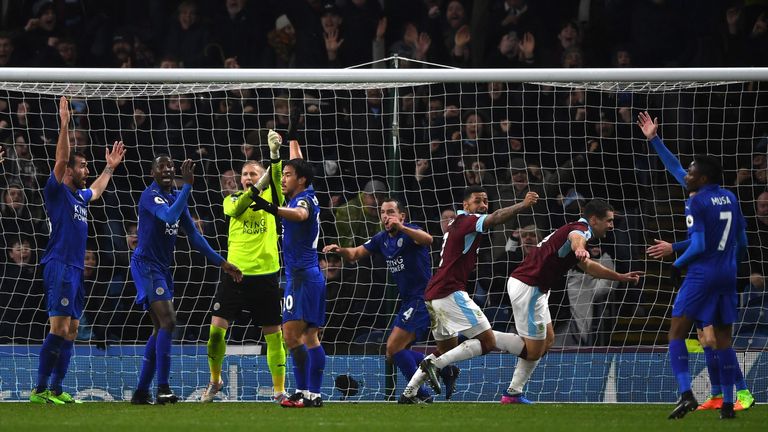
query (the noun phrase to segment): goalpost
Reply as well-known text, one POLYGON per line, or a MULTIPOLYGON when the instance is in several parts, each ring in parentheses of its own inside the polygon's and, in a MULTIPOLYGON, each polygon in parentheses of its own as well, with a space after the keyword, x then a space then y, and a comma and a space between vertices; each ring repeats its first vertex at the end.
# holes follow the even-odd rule
MULTIPOLYGON (((635 122, 639 111, 648 110, 661 124, 660 135, 686 165, 697 152, 721 157, 727 186, 734 186, 750 223, 750 258, 744 281, 736 343, 746 378, 758 402, 768 401, 764 378, 768 375, 766 296, 760 286, 768 229, 755 215, 768 216, 768 162, 768 69, 368 69, 364 70, 124 69, 46 69, 0 68, 0 140, 6 155, 0 171, 3 263, 0 273, 0 400, 26 400, 36 375, 37 353, 47 330, 40 260, 49 231, 41 191, 53 165, 58 129, 57 96, 72 98, 71 146, 88 154, 92 180, 104 168, 104 147, 123 139, 129 152, 101 200, 90 206, 86 285, 87 305, 65 389, 83 399, 128 400, 136 383, 144 341, 152 329, 148 317, 133 304, 134 289, 127 265, 134 244, 138 197, 150 181, 150 164, 154 153, 167 152, 176 160, 194 158, 198 167, 189 208, 213 248, 226 252, 227 223, 221 208, 222 197, 240 187, 237 175, 244 160, 266 158, 266 129, 285 133, 293 121, 304 156, 313 165, 322 208, 320 244, 359 245, 377 231, 377 210, 368 214, 369 224, 338 217, 360 203, 366 190, 402 198, 412 220, 434 236, 433 258, 440 252, 441 223, 459 206, 462 188, 479 183, 488 189, 492 210, 515 202, 530 188, 544 197, 534 210, 495 230, 481 246, 476 273, 467 289, 498 330, 514 331, 505 288, 506 278, 532 244, 578 214, 579 205, 593 197, 606 198, 617 210, 616 230, 592 250, 594 258, 622 270, 645 270, 639 287, 596 282, 574 270, 549 297, 557 340, 532 377, 526 394, 534 401, 571 402, 674 402, 675 382, 666 359, 666 335, 674 293, 665 278, 667 267, 643 253, 653 239, 680 240, 686 235, 683 213, 684 192, 649 150, 635 122)), ((321 256, 327 279, 327 324, 322 336, 329 358, 322 390, 330 399, 387 400, 401 392, 406 382, 384 360, 384 346, 397 306, 397 288, 390 282, 384 260, 341 264, 337 258, 321 256), (345 394, 336 387, 335 379, 343 374, 357 381, 359 389, 345 394)), ((209 381, 205 345, 219 272, 180 239, 176 249, 174 276, 179 324, 175 335, 171 383, 177 394, 192 401, 209 381)), ((271 378, 260 349, 261 333, 244 318, 229 331, 224 397, 229 400, 271 400, 271 378)), ((516 360, 509 355, 493 354, 462 363, 455 401, 495 401, 508 384, 516 360)), ((690 357, 696 393, 708 391, 703 355, 690 357)), ((426 336, 417 342, 414 349, 431 350, 435 342, 426 336)))

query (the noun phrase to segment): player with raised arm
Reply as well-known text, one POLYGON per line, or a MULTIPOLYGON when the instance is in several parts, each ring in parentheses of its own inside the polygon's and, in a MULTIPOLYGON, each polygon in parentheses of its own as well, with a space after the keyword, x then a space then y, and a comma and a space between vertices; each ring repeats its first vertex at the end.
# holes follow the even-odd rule
POLYGON ((488 216, 488 195, 483 187, 475 185, 464 189, 463 208, 450 223, 443 237, 443 242, 438 269, 429 282, 425 291, 425 298, 431 321, 432 333, 437 343, 437 350, 425 357, 407 385, 400 399, 415 403, 421 402, 416 396, 420 386, 426 379, 437 395, 442 392, 438 378, 440 370, 456 362, 485 354, 496 348, 519 356, 524 343, 517 335, 493 331, 488 320, 479 307, 469 297, 465 289, 470 275, 476 265, 477 253, 482 237, 493 227, 504 223, 520 212, 534 205, 538 199, 536 192, 528 192, 522 202, 495 211, 488 216), (459 332, 469 339, 457 346, 459 332))
MULTIPOLYGON (((430 319, 424 300, 424 291, 431 276, 431 262, 429 254, 432 236, 417 225, 405 222, 406 212, 402 203, 393 197, 382 200, 380 211, 380 218, 385 230, 378 233, 362 245, 352 248, 341 247, 335 244, 324 246, 323 253, 337 253, 348 261, 356 261, 374 254, 381 254, 386 260, 387 266, 399 289, 401 305, 386 344, 386 358, 398 367, 407 380, 411 379, 425 355, 408 349, 412 343, 429 329, 430 319)), ((424 388, 420 388, 417 397, 423 401, 431 398, 424 388)), ((400 398, 401 403, 409 403, 410 399, 400 398)))
POLYGON ((550 291, 561 277, 577 264, 582 271, 594 277, 622 282, 637 283, 644 272, 638 271, 618 273, 590 259, 590 254, 587 249, 587 242, 593 238, 602 238, 613 228, 614 218, 613 208, 603 200, 595 199, 586 204, 582 210, 582 217, 577 221, 569 223, 559 228, 543 239, 511 274, 507 284, 507 289, 514 315, 516 331, 523 339, 525 347, 519 359, 509 386, 501 399, 501 404, 528 404, 533 403, 523 396, 523 389, 541 358, 553 344, 555 336, 549 309, 548 300, 550 291))
POLYGON ((296 385, 296 392, 280 404, 284 407, 300 408, 307 407, 322 407, 321 387, 326 358, 318 333, 325 322, 325 299, 326 291, 325 280, 318 262, 317 244, 319 239, 319 204, 312 187, 313 173, 312 166, 302 158, 297 141, 291 141, 290 153, 291 159, 283 165, 282 191, 289 200, 286 207, 280 207, 258 196, 254 197, 254 208, 264 210, 283 219, 283 248, 286 283, 283 304, 283 332, 286 345, 291 355, 296 385))
POLYGON ((696 156, 686 172, 658 135, 658 120, 644 111, 638 115, 638 125, 670 173, 692 195, 686 200, 685 213, 688 239, 671 245, 659 243, 649 247, 648 253, 658 258, 676 252, 683 252, 670 267, 670 277, 673 285, 680 288, 674 302, 669 337, 669 352, 671 364, 681 395, 669 419, 681 418, 699 406, 691 390, 691 379, 688 364, 688 353, 685 340, 693 325, 701 328, 705 346, 714 346, 719 369, 720 386, 723 394, 720 418, 734 418, 734 370, 739 367, 735 352, 732 348, 732 325, 736 321, 738 300, 736 290, 737 266, 747 248, 746 225, 734 193, 720 187, 722 170, 717 160, 710 156, 696 156), (680 286, 682 267, 688 267, 686 278, 680 286))
POLYGON ((244 191, 237 192, 224 198, 223 206, 225 215, 229 216, 228 260, 243 271, 243 282, 237 282, 224 273, 214 301, 207 349, 211 380, 201 398, 201 402, 211 402, 223 386, 221 371, 226 349, 225 335, 230 323, 238 317, 242 310, 248 310, 254 323, 261 326, 267 345, 267 362, 272 378, 274 399, 279 402, 288 397, 285 391, 286 354, 281 328, 281 298, 279 280, 280 262, 278 252, 278 219, 265 211, 248 208, 252 205, 254 195, 260 196, 266 200, 278 204, 283 201, 282 189, 275 186, 281 184, 282 166, 280 155, 281 136, 271 129, 268 134, 271 163, 266 172, 260 162, 248 161, 242 166, 241 181, 244 191))
POLYGON ((43 190, 46 211, 50 220, 51 232, 46 251, 41 261, 45 265, 43 275, 46 292, 50 329, 40 350, 37 383, 30 396, 30 402, 55 404, 78 403, 70 394, 62 390, 62 383, 69 366, 85 302, 83 279, 86 243, 88 234, 87 209, 89 202, 99 199, 106 188, 113 173, 124 157, 125 149, 121 141, 115 142, 111 150, 105 149, 107 166, 90 188, 86 188, 86 182, 89 172, 86 156, 78 152, 70 153, 69 136, 70 111, 67 99, 62 96, 59 103, 60 131, 57 142, 54 168, 43 190))
POLYGON ((136 304, 140 304, 149 312, 154 330, 145 347, 143 362, 136 390, 131 400, 132 404, 152 404, 152 399, 149 388, 154 376, 157 371, 157 388, 156 403, 161 404, 178 402, 178 398, 169 387, 172 335, 176 322, 176 313, 172 302, 174 285, 172 280, 171 263, 179 226, 186 232, 191 246, 223 270, 237 282, 243 280, 241 271, 214 251, 197 229, 187 207, 187 202, 194 180, 194 163, 188 159, 183 162, 181 168, 182 177, 185 183, 180 191, 173 189, 175 169, 173 160, 167 155, 155 156, 152 165, 153 183, 141 194, 138 213, 138 245, 130 260, 130 268, 137 290, 136 304))

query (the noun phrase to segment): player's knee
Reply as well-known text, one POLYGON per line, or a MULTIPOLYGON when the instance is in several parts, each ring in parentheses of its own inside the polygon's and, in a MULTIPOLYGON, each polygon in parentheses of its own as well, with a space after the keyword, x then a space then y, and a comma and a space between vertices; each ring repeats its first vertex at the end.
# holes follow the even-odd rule
POLYGON ((168 332, 172 332, 175 330, 176 326, 176 319, 172 317, 162 320, 160 327, 164 330, 168 332))
POLYGON ((283 335, 285 342, 286 346, 290 349, 291 348, 293 348, 302 344, 302 340, 301 336, 292 332, 286 332, 284 331, 283 335))

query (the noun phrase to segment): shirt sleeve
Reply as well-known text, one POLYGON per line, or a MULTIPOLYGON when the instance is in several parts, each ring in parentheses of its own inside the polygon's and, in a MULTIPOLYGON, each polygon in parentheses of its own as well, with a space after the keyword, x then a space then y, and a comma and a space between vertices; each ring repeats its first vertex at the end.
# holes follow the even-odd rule
POLYGON ((89 203, 91 200, 93 196, 93 192, 91 189, 87 188, 86 189, 82 189, 80 190, 80 194, 83 199, 85 203, 89 203))
POLYGON ((700 200, 692 199, 689 204, 690 208, 690 214, 686 218, 686 224, 691 232, 705 232, 704 210, 701 205, 700 200))
POLYGON ((189 210, 185 208, 180 219, 180 225, 187 235, 192 248, 200 252, 210 261, 215 265, 219 265, 224 261, 223 257, 213 250, 208 242, 197 229, 194 222, 191 217, 189 210))
POLYGON ((183 211, 187 208, 187 201, 191 191, 191 186, 186 183, 183 187, 181 192, 177 195, 176 200, 173 205, 169 206, 164 198, 156 194, 150 194, 149 196, 153 203, 147 206, 149 211, 154 215, 163 221, 170 224, 176 223, 181 216, 183 211))
POLYGON ((369 253, 374 254, 378 253, 380 251, 381 239, 381 233, 378 233, 371 238, 362 245, 369 253))

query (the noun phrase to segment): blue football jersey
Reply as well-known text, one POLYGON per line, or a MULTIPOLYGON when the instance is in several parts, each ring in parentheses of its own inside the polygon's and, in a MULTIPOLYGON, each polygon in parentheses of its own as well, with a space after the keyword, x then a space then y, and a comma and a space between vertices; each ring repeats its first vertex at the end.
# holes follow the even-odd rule
MULTIPOLYGON (((138 235, 138 245, 134 254, 135 258, 158 265, 165 269, 170 268, 179 228, 179 220, 172 224, 167 223, 155 215, 159 210, 171 206, 176 200, 180 192, 176 190, 166 194, 157 183, 153 182, 141 195, 139 203, 137 237, 138 235)), ((189 211, 185 208, 180 218, 191 218, 189 211)))
POLYGON ((63 182, 59 183, 52 172, 43 190, 43 195, 46 209, 50 222, 50 237, 45 254, 40 262, 44 264, 52 260, 58 261, 83 270, 88 232, 87 215, 87 207, 93 193, 90 189, 80 189, 73 192, 63 182))
POLYGON ((283 250, 286 269, 304 269, 318 266, 317 248, 319 237, 319 205, 312 186, 297 194, 288 202, 287 207, 292 208, 303 207, 309 212, 309 218, 302 222, 293 222, 283 218, 283 250))
MULTIPOLYGON (((386 260, 388 270, 392 275, 399 289, 400 297, 404 303, 414 299, 423 299, 426 286, 431 276, 431 264, 428 246, 419 246, 406 234, 399 232, 393 237, 383 230, 375 235, 363 245, 366 250, 373 254, 381 254, 386 260)), ((409 228, 421 230, 417 225, 408 223, 403 224, 409 228)))
MULTIPOLYGON (((705 239, 705 249, 703 253, 692 261, 688 267, 688 271, 711 276, 704 280, 713 280, 720 279, 720 275, 730 275, 735 279, 737 268, 737 238, 744 229, 746 224, 735 196, 733 193, 714 184, 704 186, 692 197, 687 200, 685 213, 688 236, 692 236, 696 232, 703 232, 705 239)), ((733 287, 722 287, 727 290, 733 287)))

